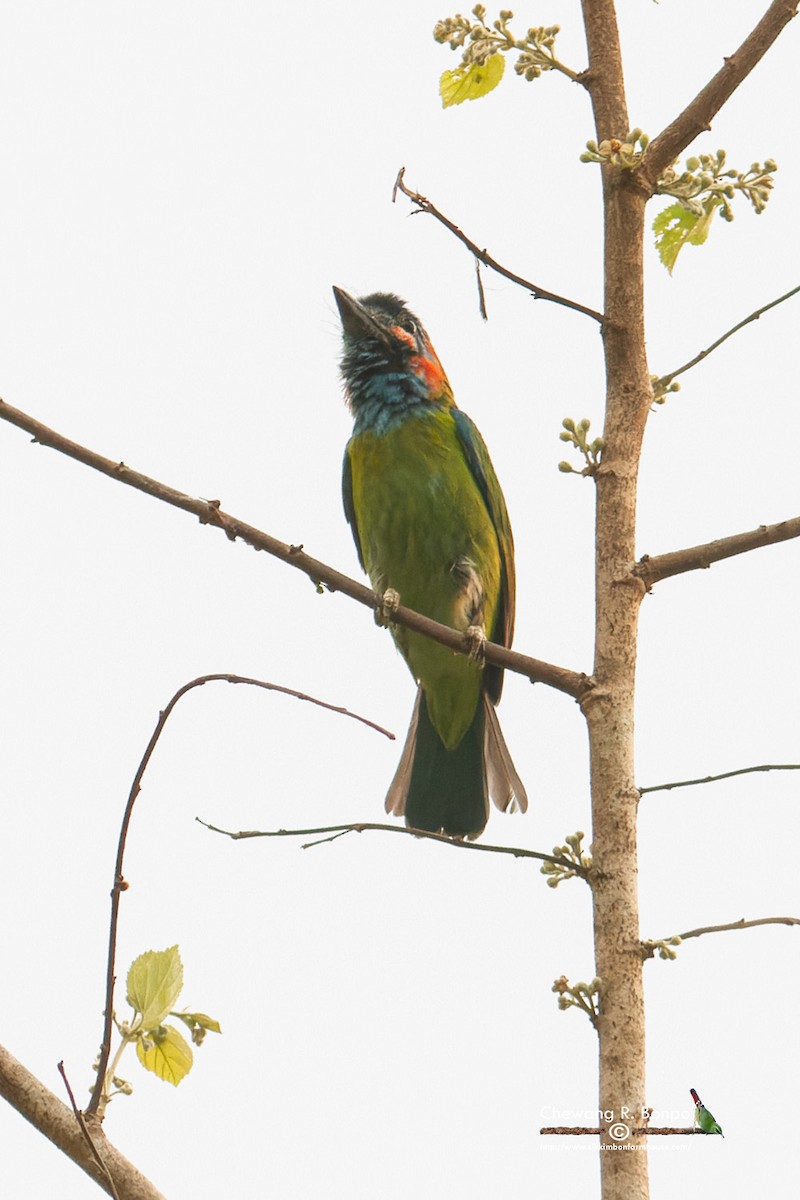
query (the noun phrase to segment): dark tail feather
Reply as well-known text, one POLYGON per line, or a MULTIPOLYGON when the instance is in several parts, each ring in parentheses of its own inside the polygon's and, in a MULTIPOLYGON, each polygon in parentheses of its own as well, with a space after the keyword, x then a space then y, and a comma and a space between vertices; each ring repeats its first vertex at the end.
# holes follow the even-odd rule
POLYGON ((424 693, 420 687, 400 762, 386 798, 386 812, 405 816, 407 825, 414 828, 474 839, 481 834, 488 820, 489 796, 501 810, 527 808, 527 797, 512 762, 498 725, 493 705, 486 696, 478 705, 472 722, 458 746, 452 751, 446 749, 431 722, 424 693))
POLYGON ((484 829, 488 819, 488 798, 483 756, 484 732, 484 708, 478 703, 472 723, 455 749, 447 750, 431 722, 424 690, 419 700, 415 750, 405 807, 406 822, 410 827, 433 831, 442 831, 450 836, 476 838, 484 829))

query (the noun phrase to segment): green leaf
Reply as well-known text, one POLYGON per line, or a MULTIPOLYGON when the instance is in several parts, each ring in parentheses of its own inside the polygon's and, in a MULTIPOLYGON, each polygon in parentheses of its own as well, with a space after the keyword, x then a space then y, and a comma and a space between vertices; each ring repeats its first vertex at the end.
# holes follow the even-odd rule
POLYGON ((177 1086, 193 1066, 193 1056, 191 1048, 181 1034, 171 1026, 160 1026, 155 1029, 149 1030, 145 1039, 138 1040, 136 1045, 137 1055, 143 1066, 163 1080, 177 1086))
POLYGON ((503 76, 506 61, 501 53, 495 53, 488 58, 485 63, 462 64, 453 71, 445 71, 441 74, 439 87, 442 103, 445 108, 484 96, 498 86, 503 76))
POLYGON ((202 1045, 206 1032, 222 1033, 219 1022, 204 1013, 185 1012, 172 1012, 171 1015, 181 1020, 190 1029, 192 1036, 192 1042, 197 1045, 202 1045))
POLYGON ((678 202, 666 208, 656 216, 653 222, 653 230, 656 236, 656 247, 662 262, 671 274, 680 251, 684 245, 702 245, 707 239, 713 218, 722 201, 720 197, 710 196, 703 203, 703 213, 694 213, 678 202))
POLYGON ((177 1012, 172 1014, 182 1020, 189 1025, 196 1024, 209 1031, 221 1034, 221 1028, 219 1022, 203 1013, 191 1012, 177 1012))
POLYGON ((132 1008, 141 1015, 142 1026, 147 1030, 157 1027, 174 1007, 183 985, 183 969, 177 945, 163 951, 148 951, 138 957, 130 967, 127 979, 127 999, 132 1008))

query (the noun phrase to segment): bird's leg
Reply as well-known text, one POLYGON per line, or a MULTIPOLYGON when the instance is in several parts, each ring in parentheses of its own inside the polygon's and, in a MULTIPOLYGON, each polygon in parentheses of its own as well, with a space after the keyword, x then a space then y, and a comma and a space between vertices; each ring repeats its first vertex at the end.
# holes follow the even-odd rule
POLYGON ((482 626, 476 625, 471 625, 464 631, 464 639, 465 647, 468 652, 468 659, 483 666, 485 659, 485 644, 487 640, 485 632, 482 626))
POLYGON ((374 613, 374 618, 377 625, 384 627, 388 627, 392 622, 392 618, 400 605, 400 597, 399 592, 392 588, 387 588, 380 595, 374 613))

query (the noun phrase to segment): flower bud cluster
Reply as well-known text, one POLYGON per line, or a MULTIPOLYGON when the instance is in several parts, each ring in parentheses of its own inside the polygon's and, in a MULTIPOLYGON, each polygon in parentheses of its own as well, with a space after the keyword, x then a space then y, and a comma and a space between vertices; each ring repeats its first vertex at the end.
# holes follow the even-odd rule
POLYGON ((562 422, 563 430, 559 436, 562 441, 572 444, 584 457, 586 464, 582 470, 578 471, 566 460, 559 463, 557 468, 563 473, 575 473, 584 476, 595 475, 600 464, 605 443, 602 437, 595 438, 591 443, 586 439, 591 424, 588 418, 583 418, 577 423, 571 418, 565 418, 562 422))
POLYGON ((447 43, 452 50, 462 49, 462 63, 482 65, 493 55, 502 52, 519 51, 519 56, 515 66, 515 72, 530 81, 540 76, 544 71, 558 70, 575 79, 575 73, 558 61, 553 50, 560 26, 556 25, 529 28, 524 38, 517 39, 508 24, 514 17, 513 11, 506 9, 500 10, 498 18, 489 25, 486 20, 486 6, 477 3, 471 11, 475 22, 459 13, 438 21, 433 30, 434 39, 441 44, 447 43))
MULTIPOLYGON (((583 831, 579 831, 572 835, 568 835, 565 839, 566 845, 553 847, 553 855, 572 862, 581 869, 581 875, 591 867, 592 860, 590 854, 582 852, 581 845, 584 835, 583 831)), ((547 861, 542 864, 540 869, 541 873, 548 876, 547 885, 552 888, 556 887, 562 882, 577 875, 579 870, 571 869, 562 864, 547 861)))
POLYGON ((726 151, 720 148, 716 153, 688 157, 683 171, 679 173, 674 164, 665 170, 658 181, 656 192, 673 196, 688 210, 699 217, 705 216, 709 199, 713 199, 724 219, 732 222, 734 214, 730 202, 738 191, 749 200, 758 215, 764 210, 774 184, 774 174, 777 170, 777 164, 771 157, 762 164, 754 161, 746 173, 726 168, 726 151))
POLYGON ((580 155, 580 161, 587 163, 591 162, 615 166, 627 169, 635 169, 642 162, 649 144, 649 137, 637 127, 627 133, 623 139, 614 138, 601 141, 599 144, 592 140, 586 141, 586 151, 580 155))
POLYGON ((600 1011, 599 1004, 602 981, 596 977, 589 983, 581 981, 571 986, 566 976, 562 976, 555 980, 551 990, 559 995, 558 1006, 560 1010, 565 1011, 570 1007, 578 1007, 587 1013, 594 1022, 600 1011))

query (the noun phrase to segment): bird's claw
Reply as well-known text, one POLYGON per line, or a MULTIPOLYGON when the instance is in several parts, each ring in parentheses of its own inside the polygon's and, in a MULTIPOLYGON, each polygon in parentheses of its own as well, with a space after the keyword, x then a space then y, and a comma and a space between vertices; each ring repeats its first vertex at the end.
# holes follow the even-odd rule
POLYGON ((485 658, 485 651, 486 635, 484 629, 480 626, 473 625, 468 627, 464 633, 465 648, 467 649, 469 660, 477 663, 483 665, 485 658))
POLYGON ((380 626, 387 627, 391 624, 393 616, 400 605, 400 597, 399 592, 392 588, 387 588, 380 596, 374 614, 375 623, 380 626))

